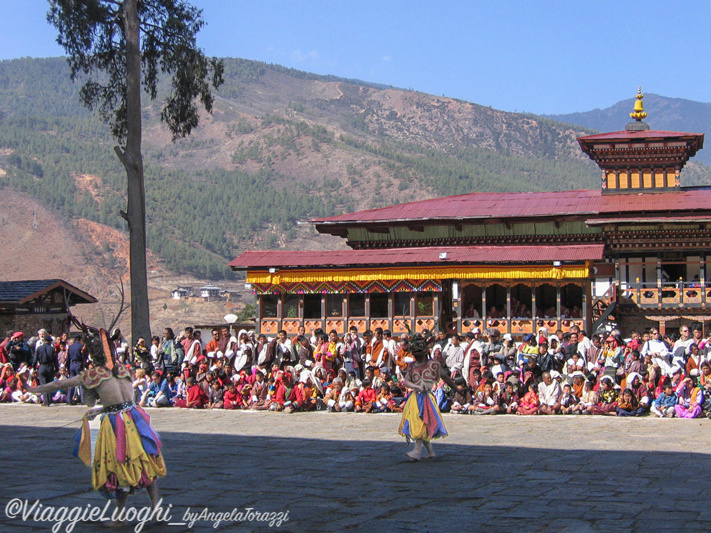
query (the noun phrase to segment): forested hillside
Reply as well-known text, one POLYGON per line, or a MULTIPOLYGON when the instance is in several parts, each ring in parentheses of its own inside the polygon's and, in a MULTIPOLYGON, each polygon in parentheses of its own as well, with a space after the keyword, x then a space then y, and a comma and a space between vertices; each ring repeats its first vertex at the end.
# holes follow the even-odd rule
MULTIPOLYGON (((173 270, 215 280, 228 274, 225 264, 245 248, 325 249, 342 243, 316 234, 308 224, 298 224, 311 218, 424 198, 477 191, 532 191, 598 187, 598 168, 581 153, 575 138, 590 131, 535 116, 507 113, 463 101, 353 81, 315 75, 251 61, 226 58, 225 84, 219 90, 213 116, 203 116, 201 124, 190 138, 173 143, 159 121, 160 109, 146 101, 144 142, 149 247, 173 270)), ((69 220, 81 217, 124 230, 118 211, 125 207, 125 175, 114 153, 106 125, 79 104, 78 85, 71 82, 64 59, 22 59, 0 62, 0 186, 28 193, 69 220)), ((697 183, 711 183, 708 168, 693 164, 687 174, 697 183)), ((626 115, 622 115, 617 130, 625 126, 626 115)))

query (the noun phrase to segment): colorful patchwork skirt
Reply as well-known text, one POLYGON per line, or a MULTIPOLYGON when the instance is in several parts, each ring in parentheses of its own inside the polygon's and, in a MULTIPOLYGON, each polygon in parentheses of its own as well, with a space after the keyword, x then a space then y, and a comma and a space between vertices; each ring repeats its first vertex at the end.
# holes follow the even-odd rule
POLYGON ((404 407, 402 419, 399 430, 399 434, 407 438, 408 442, 415 440, 420 440, 429 441, 433 439, 446 437, 448 434, 443 422, 439 409, 435 401, 435 396, 431 393, 419 392, 413 392, 409 396, 404 407))
POLYGON ((92 479, 93 488, 108 498, 115 498, 123 491, 129 492, 149 486, 159 477, 166 476, 166 470, 162 455, 160 438, 150 423, 150 418, 140 406, 131 405, 119 411, 102 413, 99 432, 97 437, 92 460, 91 437, 88 420, 84 419, 81 430, 77 434, 74 455, 93 469, 92 479))

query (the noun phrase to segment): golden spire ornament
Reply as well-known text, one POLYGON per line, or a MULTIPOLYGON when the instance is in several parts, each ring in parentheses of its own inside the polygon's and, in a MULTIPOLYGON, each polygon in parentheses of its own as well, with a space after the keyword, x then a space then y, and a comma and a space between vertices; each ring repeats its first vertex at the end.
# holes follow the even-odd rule
POLYGON ((631 131, 637 131, 648 130, 649 126, 641 120, 647 117, 647 113, 645 112, 642 100, 644 96, 641 92, 641 85, 638 89, 638 93, 635 98, 636 98, 633 111, 629 116, 636 121, 627 125, 626 130, 631 131))
POLYGON ((638 121, 640 121, 648 116, 644 109, 642 100, 644 96, 641 92, 641 85, 638 89, 638 94, 636 95, 636 99, 634 107, 634 112, 630 113, 630 117, 638 121))

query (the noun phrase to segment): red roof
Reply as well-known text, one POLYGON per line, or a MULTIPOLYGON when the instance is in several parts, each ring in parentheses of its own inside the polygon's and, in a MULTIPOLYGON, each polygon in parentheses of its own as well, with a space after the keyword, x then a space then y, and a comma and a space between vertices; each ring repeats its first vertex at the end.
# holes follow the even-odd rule
POLYGON ((527 263, 560 261, 565 262, 577 262, 602 259, 604 245, 600 244, 591 245, 537 246, 454 246, 383 249, 316 251, 245 251, 228 265, 234 269, 258 269, 296 267, 335 267, 381 265, 432 264, 503 263, 527 263), (442 253, 447 253, 446 259, 439 259, 442 253))
POLYGON ((620 224, 623 223, 676 223, 693 222, 706 223, 711 222, 711 215, 691 215, 687 216, 679 215, 680 216, 673 215, 669 216, 641 217, 627 217, 625 216, 606 218, 601 217, 597 218, 591 218, 586 220, 586 225, 620 224))
POLYGON ((585 140, 583 141, 594 140, 637 140, 652 139, 657 140, 661 138, 703 137, 705 135, 698 133, 665 131, 655 130, 632 131, 622 130, 622 131, 602 133, 579 137, 579 140, 585 140))
POLYGON ((711 212, 711 188, 694 188, 675 191, 616 194, 603 194, 601 190, 579 190, 551 192, 502 193, 498 192, 474 193, 425 200, 311 220, 317 225, 346 224, 363 224, 437 220, 452 221, 476 219, 529 218, 569 215, 586 215, 640 213, 675 211, 686 212, 696 210, 711 212))

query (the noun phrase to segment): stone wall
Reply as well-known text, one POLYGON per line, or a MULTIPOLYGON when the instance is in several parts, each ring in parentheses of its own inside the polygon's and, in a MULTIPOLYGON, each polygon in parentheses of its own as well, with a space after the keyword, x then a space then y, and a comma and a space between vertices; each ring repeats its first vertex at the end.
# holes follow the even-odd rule
POLYGON ((38 330, 43 328, 48 330, 51 334, 56 335, 67 330, 67 312, 60 313, 29 314, 29 313, 13 315, 0 315, 0 337, 4 337, 8 332, 23 331, 26 340, 35 335, 38 330))

